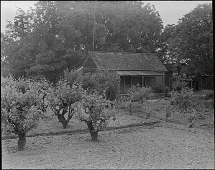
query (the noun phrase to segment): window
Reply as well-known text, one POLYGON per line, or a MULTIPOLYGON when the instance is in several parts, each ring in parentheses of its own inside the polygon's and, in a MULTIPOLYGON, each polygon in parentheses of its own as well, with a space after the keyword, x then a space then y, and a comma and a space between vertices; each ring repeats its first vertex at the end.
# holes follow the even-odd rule
POLYGON ((129 76, 125 76, 125 84, 131 84, 131 77, 129 76))

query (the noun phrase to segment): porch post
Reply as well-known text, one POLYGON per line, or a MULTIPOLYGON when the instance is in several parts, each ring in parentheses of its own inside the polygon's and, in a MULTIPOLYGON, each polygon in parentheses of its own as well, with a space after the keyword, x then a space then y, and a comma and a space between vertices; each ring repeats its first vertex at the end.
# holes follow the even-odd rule
POLYGON ((125 77, 124 75, 124 79, 123 86, 124 84, 123 93, 125 93, 125 77))

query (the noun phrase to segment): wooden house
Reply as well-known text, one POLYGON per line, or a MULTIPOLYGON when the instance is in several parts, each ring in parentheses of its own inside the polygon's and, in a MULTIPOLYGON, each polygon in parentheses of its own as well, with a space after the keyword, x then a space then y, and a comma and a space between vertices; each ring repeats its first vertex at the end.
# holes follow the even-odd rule
POLYGON ((90 72, 94 72, 104 70, 112 71, 116 71, 120 78, 120 94, 126 94, 129 88, 133 85, 137 85, 147 87, 145 86, 154 88, 160 85, 164 86, 165 81, 164 80, 165 73, 167 70, 162 63, 155 54, 149 53, 138 53, 116 52, 105 52, 95 51, 93 52, 88 52, 87 58, 83 65, 83 74, 90 72))

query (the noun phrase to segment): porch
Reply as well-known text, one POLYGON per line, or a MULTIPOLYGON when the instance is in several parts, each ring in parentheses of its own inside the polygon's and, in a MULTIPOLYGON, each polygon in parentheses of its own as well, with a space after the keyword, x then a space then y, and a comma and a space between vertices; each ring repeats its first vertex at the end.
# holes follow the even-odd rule
POLYGON ((117 71, 117 72, 120 76, 120 94, 122 95, 127 94, 127 92, 133 85, 136 86, 138 85, 140 87, 149 87, 154 88, 160 85, 164 86, 164 74, 155 72, 145 71, 117 71))

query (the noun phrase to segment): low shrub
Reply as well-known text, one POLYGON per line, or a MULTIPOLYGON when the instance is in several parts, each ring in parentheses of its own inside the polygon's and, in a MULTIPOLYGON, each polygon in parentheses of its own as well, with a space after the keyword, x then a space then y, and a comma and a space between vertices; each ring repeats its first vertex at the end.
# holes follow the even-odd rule
POLYGON ((104 94, 106 98, 107 99, 112 101, 119 98, 119 87, 120 79, 118 75, 114 72, 102 71, 103 72, 88 73, 82 77, 82 85, 83 89, 87 90, 91 94, 97 91, 99 95, 103 95, 104 94))
POLYGON ((182 81, 184 80, 179 76, 177 76, 176 79, 173 84, 173 91, 178 91, 179 92, 184 88, 187 86, 186 82, 182 81))
POLYGON ((195 98, 193 90, 188 88, 189 87, 185 87, 183 88, 182 88, 180 92, 176 91, 172 91, 171 96, 171 105, 174 105, 178 111, 184 114, 185 117, 185 113, 192 113, 193 111, 193 109, 197 109, 199 106, 196 98, 195 98))
POLYGON ((82 78, 82 86, 85 91, 86 89, 88 93, 93 93, 96 89, 100 92, 101 90, 99 88, 99 84, 97 80, 96 82, 96 73, 90 74, 92 73, 86 73, 82 78))
POLYGON ((203 108, 214 108, 214 100, 213 99, 209 99, 207 100, 202 100, 198 101, 198 105, 202 107, 203 108))
MULTIPOLYGON (((139 87, 133 86, 128 90, 128 94, 130 98, 130 101, 135 99, 136 100, 140 102, 141 102, 143 110, 143 114, 144 113, 146 114, 146 118, 149 118, 152 110, 152 106, 147 100, 151 99, 151 98, 154 94, 151 88, 149 87, 139 87)), ((131 115, 131 111, 132 107, 131 105, 130 113, 131 115)))
POLYGON ((214 99, 214 91, 209 90, 205 90, 207 91, 204 91, 204 94, 200 97, 205 100, 211 99, 214 99))
POLYGON ((127 103, 128 102, 122 101, 119 103, 118 102, 117 108, 120 109, 127 109, 128 106, 127 103))
POLYGON ((164 93, 164 87, 161 85, 158 86, 154 88, 153 87, 153 92, 156 93, 164 93))
POLYGON ((128 90, 128 94, 130 98, 130 100, 134 100, 141 101, 143 103, 145 101, 150 99, 154 94, 151 88, 152 87, 139 87, 133 86, 128 90))
POLYGON ((76 83, 81 83, 82 76, 75 70, 68 71, 70 70, 67 69, 65 70, 64 71, 63 80, 64 80, 68 82, 69 82, 69 83, 71 87, 73 83, 78 82, 76 83))
POLYGON ((170 90, 171 89, 167 86, 165 86, 164 89, 164 93, 165 97, 171 97, 170 90))

